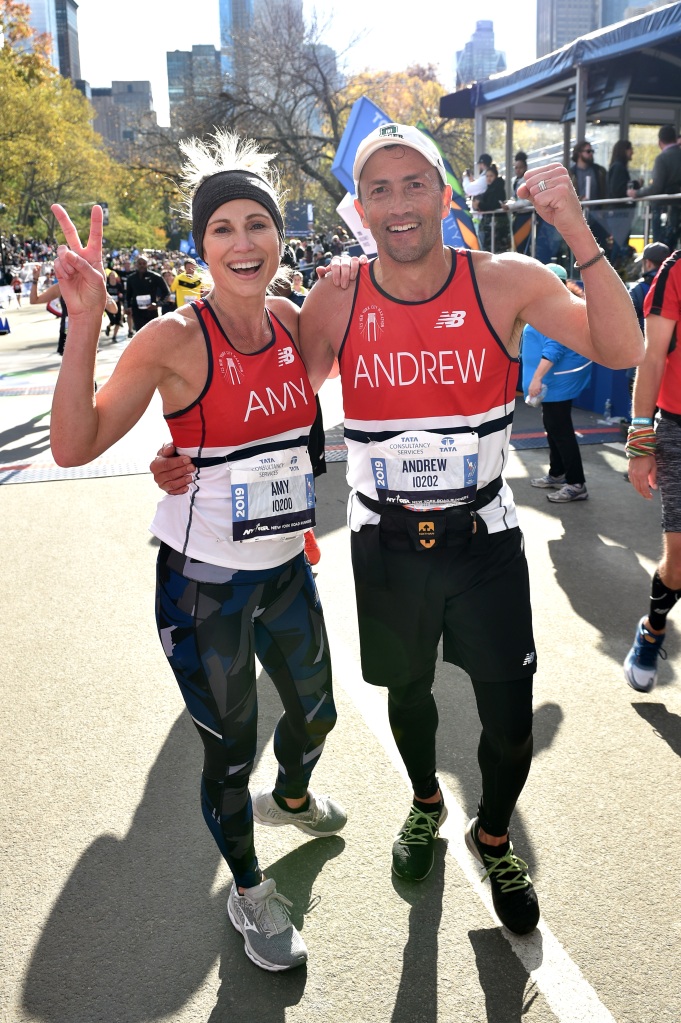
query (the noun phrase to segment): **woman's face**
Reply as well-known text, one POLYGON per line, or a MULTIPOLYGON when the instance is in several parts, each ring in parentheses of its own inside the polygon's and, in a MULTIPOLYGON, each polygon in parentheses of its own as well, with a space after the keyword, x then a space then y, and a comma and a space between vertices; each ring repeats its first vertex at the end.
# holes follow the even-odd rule
POLYGON ((491 169, 486 171, 486 180, 488 185, 491 185, 495 180, 497 175, 491 169))
POLYGON ((269 212, 258 203, 250 199, 237 199, 223 204, 215 210, 209 219, 203 239, 203 255, 216 285, 223 283, 239 292, 265 290, 277 272, 280 258, 280 238, 275 224, 269 212))

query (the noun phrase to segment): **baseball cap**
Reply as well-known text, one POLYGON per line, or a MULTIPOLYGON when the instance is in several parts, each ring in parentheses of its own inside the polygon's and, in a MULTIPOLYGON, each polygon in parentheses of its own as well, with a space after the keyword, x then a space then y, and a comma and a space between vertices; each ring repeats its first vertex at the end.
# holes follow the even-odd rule
POLYGON ((442 157, 437 148, 429 138, 415 127, 393 123, 388 123, 380 126, 363 139, 358 147, 353 167, 353 176, 356 192, 361 171, 369 158, 380 149, 390 145, 400 145, 415 150, 425 157, 431 165, 437 169, 444 183, 448 184, 447 175, 442 157))
POLYGON ((567 273, 564 267, 558 264, 554 263, 546 264, 547 269, 553 272, 559 279, 563 281, 567 281, 567 273))
POLYGON ((661 242, 654 242, 645 246, 642 253, 643 258, 651 261, 656 265, 661 265, 670 254, 671 251, 667 245, 661 242))
POLYGON ((488 168, 493 162, 491 155, 487 153, 482 153, 479 157, 477 162, 485 164, 488 168))

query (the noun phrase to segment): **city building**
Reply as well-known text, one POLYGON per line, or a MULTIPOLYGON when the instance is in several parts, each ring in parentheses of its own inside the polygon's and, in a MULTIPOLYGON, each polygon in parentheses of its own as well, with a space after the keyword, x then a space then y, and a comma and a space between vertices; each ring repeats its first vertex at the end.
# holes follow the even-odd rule
POLYGON ((214 99, 221 91, 222 68, 220 51, 209 45, 193 45, 191 51, 172 51, 166 53, 168 82, 168 89, 171 125, 174 126, 182 106, 187 103, 199 104, 214 99))
POLYGON ((506 70, 506 60, 505 53, 495 49, 494 31, 493 22, 488 20, 476 21, 476 28, 470 40, 465 44, 464 49, 456 52, 456 84, 458 88, 474 81, 479 81, 487 79, 493 74, 506 70))
POLYGON ((572 0, 568 3, 563 0, 537 0, 537 58, 563 47, 581 36, 596 30, 599 26, 601 0, 572 0))
POLYGON ((57 24, 56 4, 55 0, 30 0, 29 4, 30 12, 29 23, 37 34, 50 36, 52 41, 51 56, 51 61, 56 69, 60 70, 57 24))
POLYGON ((91 103, 97 113, 92 127, 104 138, 115 157, 124 160, 129 153, 140 131, 157 127, 156 115, 154 111, 151 85, 150 81, 114 81, 110 88, 91 88, 91 103))
POLYGON ((78 5, 75 0, 55 0, 56 20, 56 35, 59 58, 59 71, 62 76, 76 82, 81 79, 77 17, 78 5))
POLYGON ((223 73, 234 76, 247 73, 247 68, 239 66, 238 48, 235 44, 241 34, 248 32, 259 16, 267 17, 268 24, 276 23, 277 18, 286 11, 288 18, 293 18, 299 21, 301 32, 304 28, 303 13, 303 0, 219 0, 220 33, 222 66, 223 73))

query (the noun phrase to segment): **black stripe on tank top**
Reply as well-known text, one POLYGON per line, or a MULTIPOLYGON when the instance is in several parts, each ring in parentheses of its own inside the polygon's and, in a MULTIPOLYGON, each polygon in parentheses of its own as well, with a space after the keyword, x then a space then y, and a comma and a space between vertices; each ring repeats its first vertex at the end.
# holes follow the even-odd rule
POLYGON ((665 260, 653 282, 651 289, 653 293, 652 300, 652 304, 648 315, 661 315, 661 311, 664 303, 665 293, 669 276, 672 269, 681 257, 681 250, 677 250, 665 260))

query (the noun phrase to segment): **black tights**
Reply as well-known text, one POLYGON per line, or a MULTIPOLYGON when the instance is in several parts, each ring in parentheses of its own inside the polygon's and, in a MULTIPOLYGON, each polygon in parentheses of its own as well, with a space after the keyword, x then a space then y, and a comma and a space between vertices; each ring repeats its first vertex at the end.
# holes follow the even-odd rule
MULTIPOLYGON (((501 837, 508 831, 510 819, 529 772, 532 755, 532 676, 518 680, 492 683, 472 680, 482 731, 478 748, 478 760, 482 777, 482 795, 478 809, 479 823, 488 834, 501 837)), ((389 688, 388 711, 392 732, 407 770, 417 798, 426 799, 437 791, 435 740, 439 717, 432 691, 434 673, 430 672, 407 686, 389 688)))

